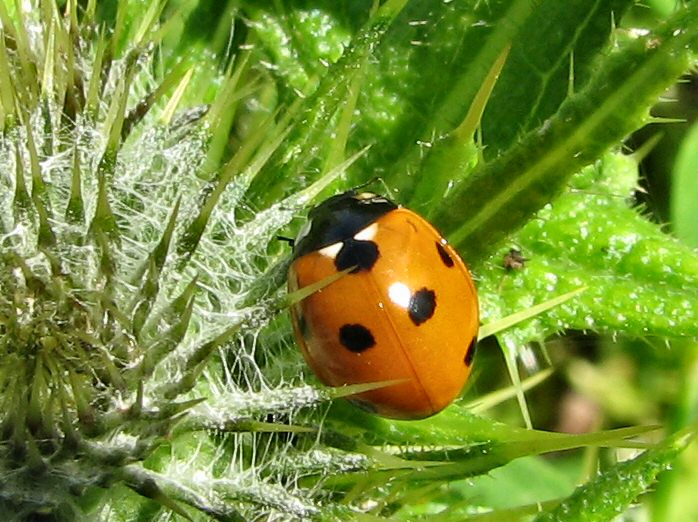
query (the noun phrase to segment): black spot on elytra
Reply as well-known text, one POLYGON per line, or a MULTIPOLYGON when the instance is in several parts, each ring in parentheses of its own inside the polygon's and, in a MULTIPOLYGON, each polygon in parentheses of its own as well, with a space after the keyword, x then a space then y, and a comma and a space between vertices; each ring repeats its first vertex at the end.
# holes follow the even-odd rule
POLYGON ((464 357, 464 362, 467 367, 471 366, 473 362, 476 350, 477 337, 473 337, 468 347, 464 357))
POLYGON ((379 250, 377 244, 372 241, 355 240, 351 238, 344 241, 343 245, 335 259, 335 265, 338 271, 344 270, 353 266, 358 267, 351 273, 363 270, 370 270, 378 259, 379 255, 379 250))
POLYGON ((454 266, 454 262, 451 256, 440 242, 436 242, 436 247, 439 255, 442 261, 446 267, 450 268, 454 266))
POLYGON ((417 327, 432 317, 435 311, 436 305, 436 295, 434 291, 426 288, 422 288, 414 293, 411 297, 408 308, 409 317, 417 327))
POLYGON ((339 335, 340 343, 350 351, 356 353, 360 353, 374 346, 375 342, 373 335, 369 329, 359 324, 345 324, 340 328, 339 335))

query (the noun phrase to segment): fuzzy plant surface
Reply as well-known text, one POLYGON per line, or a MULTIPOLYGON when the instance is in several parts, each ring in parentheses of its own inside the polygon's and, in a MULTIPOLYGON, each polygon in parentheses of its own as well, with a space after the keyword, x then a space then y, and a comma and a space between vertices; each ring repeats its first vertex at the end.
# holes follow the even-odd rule
POLYGON ((324 388, 310 373, 292 339, 284 282, 291 254, 277 235, 294 236, 309 208, 328 196, 366 182, 433 221, 459 250, 477 278, 483 323, 492 323, 573 291, 574 297, 497 333, 524 415, 528 412, 516 366, 526 347, 566 329, 668 339, 698 335, 698 255, 641 214, 632 201, 638 182, 638 157, 622 149, 624 137, 653 120, 649 111, 660 95, 694 64, 698 41, 698 4, 688 2, 655 26, 633 28, 622 25, 633 1, 523 0, 268 2, 32 0, 0 3, 0 517, 1 521, 352 520, 610 520, 636 502, 693 439, 690 426, 654 445, 638 439, 658 426, 638 426, 573 435, 525 429, 478 415, 476 405, 459 400, 437 416, 419 421, 390 421, 359 411, 341 398, 357 390, 324 388), (640 454, 628 461, 609 464, 576 491, 572 482, 510 507, 472 493, 470 481, 550 452, 598 446, 635 448, 640 454), (514 244, 526 261, 509 273, 502 265, 502 257, 514 244))

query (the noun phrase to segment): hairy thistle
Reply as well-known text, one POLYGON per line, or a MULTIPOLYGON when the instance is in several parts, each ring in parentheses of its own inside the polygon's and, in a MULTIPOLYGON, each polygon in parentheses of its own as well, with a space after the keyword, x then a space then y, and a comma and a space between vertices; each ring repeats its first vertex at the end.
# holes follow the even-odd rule
MULTIPOLYGON (((181 112, 178 105, 193 71, 180 66, 158 84, 150 73, 157 58, 154 7, 122 51, 117 44, 120 34, 101 29, 94 20, 94 4, 79 13, 76 1, 60 9, 51 1, 9 14, 0 6, 4 29, 1 54, 3 135, 0 154, 2 168, 1 337, 0 389, 3 397, 0 506, 4 519, 46 513, 70 521, 82 512, 81 500, 118 483, 183 514, 173 497, 221 519, 236 519, 238 504, 259 503, 303 516, 311 511, 278 486, 265 486, 252 476, 198 491, 191 476, 178 483, 161 479, 140 465, 177 434, 216 429, 226 432, 264 429, 264 423, 250 422, 270 408, 277 413, 317 399, 319 394, 301 388, 267 397, 265 380, 254 373, 252 354, 239 336, 241 325, 257 329, 269 319, 271 304, 263 298, 274 293, 279 283, 261 277, 266 266, 254 262, 282 222, 247 224, 257 235, 245 233, 236 216, 246 186, 279 143, 251 138, 223 170, 203 173, 223 101, 181 112), (240 354, 228 359, 219 356, 218 349, 237 346, 240 354), (192 391, 208 371, 206 389, 192 391), (217 385, 216 399, 201 404, 217 385)), ((233 97, 239 90, 240 69, 222 80, 233 97)), ((263 128, 272 136, 280 131, 269 121, 263 128)))

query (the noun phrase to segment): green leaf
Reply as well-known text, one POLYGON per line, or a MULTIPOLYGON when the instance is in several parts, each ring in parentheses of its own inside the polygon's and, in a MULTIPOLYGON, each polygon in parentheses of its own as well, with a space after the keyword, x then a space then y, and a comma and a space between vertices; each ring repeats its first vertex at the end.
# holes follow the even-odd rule
POLYGON ((622 19, 625 12, 633 2, 626 0, 615 0, 606 2, 579 0, 564 2, 546 0, 539 4, 517 33, 507 64, 493 93, 482 123, 483 140, 487 145, 483 152, 487 158, 494 158, 512 146, 524 134, 540 126, 546 119, 555 114, 562 103, 570 94, 581 90, 595 73, 601 62, 599 54, 606 45, 616 22, 622 19), (539 35, 547 35, 542 40, 539 35))
POLYGON ((659 473, 670 468, 677 456, 693 440, 693 434, 684 432, 669 438, 651 449, 628 461, 622 462, 603 472, 590 481, 577 489, 574 493, 555 508, 535 518, 535 522, 602 522, 609 521, 622 512, 642 493, 652 484, 659 473))
POLYGON ((678 237, 693 247, 698 247, 698 212, 696 212, 696 201, 698 201, 698 177, 695 172, 698 164, 698 123, 694 123, 682 143, 673 169, 672 178, 671 216, 674 230, 678 237))
POLYGON ((692 51, 698 43, 698 34, 690 30, 676 31, 675 27, 694 27, 698 22, 698 6, 690 4, 673 16, 669 23, 644 36, 622 42, 600 62, 584 88, 567 99, 558 112, 537 129, 529 133, 496 159, 479 169, 447 197, 434 216, 452 242, 457 244, 467 259, 480 260, 484 253, 482 245, 496 243, 518 228, 538 210, 562 192, 572 174, 595 159, 631 132, 646 122, 648 109, 656 99, 691 63, 692 51), (478 195, 477 201, 473 201, 473 193, 478 195))
POLYGON ((584 170, 572 179, 571 189, 533 219, 510 241, 520 249, 527 260, 523 269, 508 273, 501 264, 504 251, 477 269, 482 278, 479 289, 482 297, 483 320, 487 322, 582 286, 588 288, 573 300, 514 328, 508 335, 519 343, 535 340, 565 328, 625 333, 632 336, 657 335, 670 337, 698 335, 698 255, 686 246, 666 236, 658 226, 641 216, 627 204, 637 181, 637 166, 633 157, 609 153, 601 162, 584 170))

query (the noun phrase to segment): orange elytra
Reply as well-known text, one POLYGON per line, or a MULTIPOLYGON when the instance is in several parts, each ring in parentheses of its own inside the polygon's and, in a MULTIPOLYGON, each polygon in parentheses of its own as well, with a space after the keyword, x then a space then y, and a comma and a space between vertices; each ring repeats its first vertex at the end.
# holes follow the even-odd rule
POLYGON ((330 198, 311 210, 308 222, 295 242, 288 280, 289 292, 295 291, 349 269, 347 274, 292 305, 291 312, 294 331, 307 363, 322 382, 331 386, 390 381, 399 383, 354 395, 349 399, 366 409, 386 417, 401 419, 419 419, 438 413, 459 395, 471 372, 479 324, 477 293, 468 270, 458 254, 432 225, 415 213, 377 195, 350 191, 330 198))

